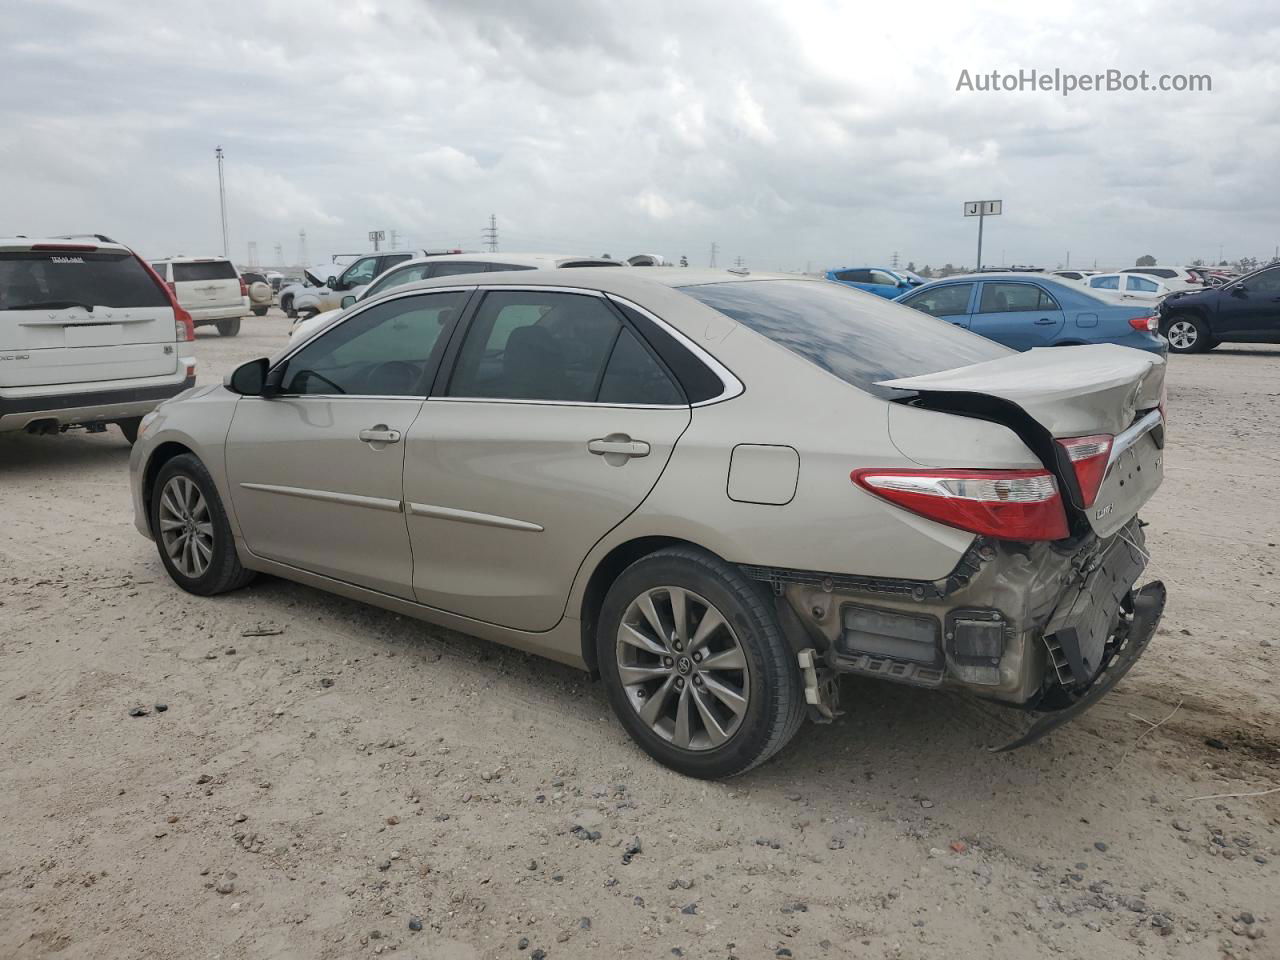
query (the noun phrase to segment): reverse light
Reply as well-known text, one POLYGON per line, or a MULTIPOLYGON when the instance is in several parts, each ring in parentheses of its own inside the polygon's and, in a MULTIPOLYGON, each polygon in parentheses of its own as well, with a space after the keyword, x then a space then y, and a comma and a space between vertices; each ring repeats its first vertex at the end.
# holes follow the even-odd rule
POLYGON ((1056 481, 1047 470, 930 470, 858 469, 849 475, 854 483, 878 497, 923 517, 966 531, 999 539, 1023 541, 1064 539, 1068 534, 1066 515, 1056 481))
POLYGON ((1087 508, 1093 505, 1105 476, 1113 441, 1112 435, 1093 435, 1081 437, 1060 439, 1055 442, 1066 451, 1073 468, 1083 501, 1083 506, 1087 508))
POLYGON ((1158 330, 1159 324, 1159 318, 1154 314, 1129 318, 1128 324, 1134 329, 1140 332, 1154 332, 1158 330))

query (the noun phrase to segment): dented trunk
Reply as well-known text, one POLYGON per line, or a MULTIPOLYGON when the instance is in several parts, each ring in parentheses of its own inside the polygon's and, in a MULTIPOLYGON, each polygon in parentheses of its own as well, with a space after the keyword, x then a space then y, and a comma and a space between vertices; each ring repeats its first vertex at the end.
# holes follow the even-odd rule
MULTIPOLYGON (((1088 529, 1102 537, 1112 536, 1132 519, 1160 485, 1163 474, 1164 419, 1160 408, 1164 391, 1165 361, 1148 353, 1114 345, 1037 349, 939 373, 887 381, 879 385, 914 392, 902 401, 925 410, 992 421, 1011 429, 1056 477, 1073 514, 1073 531, 1088 529), (1091 438, 1099 453, 1094 473, 1078 470, 1070 452, 1072 438, 1091 438)), ((895 443, 908 444, 903 417, 890 413, 889 424, 895 443)), ((985 451, 974 450, 974 466, 985 465, 985 451)))

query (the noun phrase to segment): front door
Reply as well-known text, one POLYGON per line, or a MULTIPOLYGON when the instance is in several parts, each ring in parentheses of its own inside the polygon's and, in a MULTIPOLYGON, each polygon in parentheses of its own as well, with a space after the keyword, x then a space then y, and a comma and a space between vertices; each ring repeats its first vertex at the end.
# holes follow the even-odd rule
POLYGON ((970 320, 970 329, 997 342, 1018 350, 1023 350, 1050 345, 1055 342, 1065 323, 1064 313, 1052 296, 1034 283, 984 281, 981 288, 978 307, 970 320))
POLYGON ((506 288, 485 293, 462 341, 448 382, 427 401, 407 437, 404 497, 414 560, 414 593, 419 602, 463 616, 527 631, 547 631, 561 619, 574 576, 594 544, 640 505, 659 478, 678 439, 690 421, 690 409, 675 382, 640 337, 601 296, 506 288))
POLYGON ((279 394, 270 398, 246 397, 238 402, 225 446, 232 501, 247 547, 258 556, 391 594, 411 598, 412 561, 402 502, 403 442, 418 415, 449 331, 469 293, 456 291, 395 297, 354 314, 312 340, 272 369, 269 380, 279 385, 279 394))
POLYGON ((1213 328, 1225 339, 1248 341, 1280 342, 1280 266, 1260 272, 1230 286, 1218 296, 1218 314, 1213 328))

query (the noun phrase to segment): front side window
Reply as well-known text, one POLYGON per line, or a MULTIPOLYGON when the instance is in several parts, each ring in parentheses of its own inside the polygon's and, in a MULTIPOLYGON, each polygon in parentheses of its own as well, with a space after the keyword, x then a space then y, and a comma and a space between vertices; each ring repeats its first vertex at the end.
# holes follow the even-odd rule
POLYGON ((972 282, 943 286, 923 291, 902 300, 904 304, 931 316, 938 317, 967 314, 973 286, 972 282))
POLYGON ((1116 276, 1101 276, 1090 279, 1090 286, 1097 289, 1119 290, 1119 278, 1116 276))
POLYGON ((315 338, 286 361, 282 390, 287 394, 374 396, 422 396, 425 392, 425 378, 443 344, 442 335, 466 302, 467 292, 456 291, 404 297, 371 306, 315 338))
POLYGON ((586 295, 535 291, 493 291, 486 294, 465 336, 447 392, 448 396, 461 397, 572 402, 595 402, 607 360, 622 327, 619 318, 600 298, 586 295))
POLYGON ((1260 272, 1248 280, 1245 284, 1246 289, 1253 292, 1272 294, 1280 294, 1280 268, 1260 272))
POLYGON ((1037 285, 1025 283, 996 283, 988 282, 983 285, 979 313, 1021 312, 1058 309, 1056 302, 1037 285))
POLYGON ((356 261, 342 274, 341 285, 345 289, 370 283, 377 276, 379 257, 367 257, 356 261))
MULTIPOLYGON (((680 291, 738 322, 855 387, 885 399, 904 396, 901 390, 878 386, 878 382, 947 370, 1010 355, 1014 351, 946 322, 936 320, 882 298, 859 296, 834 284, 799 280, 763 280, 718 283, 681 287, 680 291)), ((941 293, 941 289, 925 293, 929 297, 941 293)), ((958 284, 968 290, 973 284, 958 284)))
POLYGON ((884 271, 872 270, 870 273, 872 283, 884 285, 897 286, 899 282, 898 278, 884 271))

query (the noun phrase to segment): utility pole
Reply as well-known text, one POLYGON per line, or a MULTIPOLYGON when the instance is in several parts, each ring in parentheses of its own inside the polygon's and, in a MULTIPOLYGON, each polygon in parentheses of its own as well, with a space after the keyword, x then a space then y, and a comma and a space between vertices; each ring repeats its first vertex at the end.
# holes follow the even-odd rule
POLYGON ((498 231, 495 214, 491 214, 488 227, 483 230, 482 234, 482 238, 489 252, 497 252, 498 248, 498 231))
POLYGON ((714 240, 710 246, 710 267, 714 269, 717 265, 717 259, 718 245, 714 240))
POLYGON ((308 267, 306 234, 305 230, 300 230, 298 236, 298 248, 299 266, 308 267))
POLYGON ((222 146, 216 146, 215 151, 218 173, 222 240, 224 256, 229 258, 229 240, 227 222, 223 163, 224 159, 224 152, 222 146))

